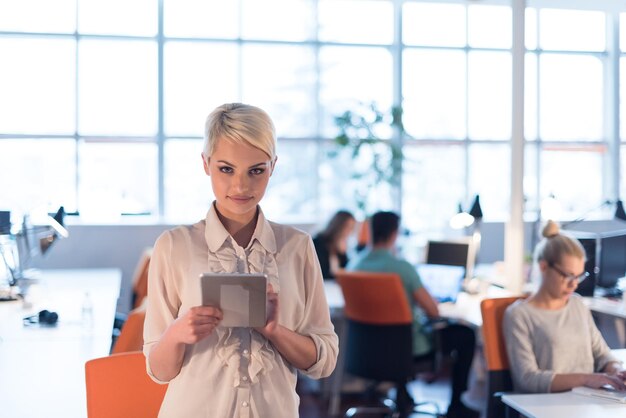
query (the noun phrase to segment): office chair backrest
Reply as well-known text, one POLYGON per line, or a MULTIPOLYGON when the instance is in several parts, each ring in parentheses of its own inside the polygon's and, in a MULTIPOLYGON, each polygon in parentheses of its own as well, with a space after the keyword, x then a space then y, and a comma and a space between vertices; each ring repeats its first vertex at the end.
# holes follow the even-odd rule
POLYGON ((147 248, 142 253, 139 261, 136 267, 132 282, 133 289, 132 304, 133 308, 136 308, 140 306, 147 295, 148 277, 149 266, 152 250, 151 248, 147 248))
POLYGON ((122 327, 119 335, 116 340, 111 352, 112 354, 133 351, 141 351, 143 347, 143 333, 146 310, 145 299, 143 304, 130 312, 122 327))
POLYGON ((412 320, 411 310, 400 278, 397 274, 389 273, 355 272, 340 271, 336 274, 337 280, 342 290, 345 302, 344 311, 346 318, 362 323, 379 325, 400 324, 410 324, 412 320))
POLYGON ((146 361, 142 352, 127 352, 87 361, 85 365, 87 404, 88 418, 156 418, 162 403, 168 385, 159 385, 151 380, 146 371, 146 361))
POLYGON ((482 328, 484 345, 484 351, 487 365, 488 379, 487 418, 493 418, 505 416, 504 404, 493 395, 499 392, 510 391, 513 389, 508 360, 502 327, 504 315, 506 308, 522 297, 506 297, 504 298, 498 298, 486 299, 481 302, 481 311, 483 322, 482 328))
POLYGON ((345 300, 344 313, 348 329, 345 353, 345 363, 346 371, 360 377, 382 381, 391 381, 397 384, 403 384, 414 375, 412 348, 412 317, 410 308, 399 276, 395 274, 383 273, 349 272, 339 271, 336 276, 345 300))

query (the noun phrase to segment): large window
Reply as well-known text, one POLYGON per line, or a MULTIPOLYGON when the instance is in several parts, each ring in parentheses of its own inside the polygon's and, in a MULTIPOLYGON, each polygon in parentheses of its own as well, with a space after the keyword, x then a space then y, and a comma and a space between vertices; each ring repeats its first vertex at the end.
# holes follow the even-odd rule
MULTIPOLYGON (((444 228, 460 203, 464 208, 479 193, 486 220, 507 220, 510 194, 511 76, 512 18, 509 2, 378 0, 122 0, 0 0, 0 209, 26 211, 41 207, 52 210, 61 205, 90 221, 114 220, 124 214, 157 215, 170 222, 191 222, 203 216, 213 196, 200 159, 204 118, 215 106, 226 102, 241 101, 261 106, 273 116, 279 137, 279 161, 263 206, 269 217, 279 221, 317 223, 339 208, 357 210, 353 193, 369 193, 369 209, 402 209, 406 225, 415 232, 434 233, 444 228), (403 106, 405 135, 392 138, 405 149, 400 194, 383 187, 361 191, 351 178, 351 166, 361 162, 332 157, 335 115, 373 101, 382 109, 403 106)), ((535 213, 547 196, 555 197, 572 218, 605 201, 626 194, 626 185, 618 180, 626 165, 620 155, 626 155, 625 105, 620 107, 626 83, 622 62, 626 59, 626 17, 600 2, 590 2, 591 10, 559 9, 536 0, 526 11, 525 176, 526 211, 535 213)))

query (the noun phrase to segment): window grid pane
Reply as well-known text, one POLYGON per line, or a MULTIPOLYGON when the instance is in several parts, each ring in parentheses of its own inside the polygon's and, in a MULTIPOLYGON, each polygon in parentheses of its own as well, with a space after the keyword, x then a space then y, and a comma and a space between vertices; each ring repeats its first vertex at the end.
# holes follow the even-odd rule
POLYGON ((239 47, 231 43, 177 42, 171 42, 164 44, 164 103, 165 133, 169 136, 202 136, 205 119, 210 111, 223 103, 240 101, 239 84, 239 47), (215 65, 215 56, 220 56, 220 65, 215 65))
POLYGON ((578 140, 585 141, 603 139, 603 64, 597 57, 585 55, 543 54, 540 58, 540 101, 541 105, 540 124, 540 136, 545 140, 578 140))
MULTIPOLYGON (((327 145, 336 132, 332 118, 359 103, 375 102, 383 110, 397 101, 403 104, 406 133, 414 139, 443 140, 440 147, 414 140, 407 145, 403 210, 423 210, 408 185, 417 180, 413 160, 436 159, 450 155, 456 167, 447 175, 455 195, 481 194, 488 218, 505 215, 506 198, 484 189, 486 175, 480 161, 498 158, 499 188, 508 189, 509 161, 502 144, 474 143, 475 140, 508 140, 510 133, 510 8, 503 6, 402 1, 402 45, 394 45, 394 2, 386 0, 275 0, 269 2, 206 0, 164 0, 164 38, 132 39, 127 36, 151 37, 157 33, 158 1, 148 0, 132 2, 24 0, 16 3, 0 0, 0 31, 20 31, 63 35, 0 35, 0 54, 10 65, 0 66, 0 116, 0 160, 29 144, 33 148, 46 142, 60 148, 55 156, 69 166, 53 179, 67 184, 58 189, 51 185, 40 197, 27 186, 19 199, 34 205, 62 205, 86 213, 157 212, 157 140, 164 139, 165 215, 194 220, 203 215, 212 196, 197 155, 204 120, 209 111, 223 102, 242 101, 262 106, 274 119, 279 135, 279 164, 263 206, 279 219, 320 220, 339 207, 349 207, 352 201, 344 191, 351 179, 341 175, 354 161, 326 160, 327 145), (208 191, 195 199, 192 192, 178 194, 180 161, 200 172, 197 187, 208 191), (164 39, 163 112, 158 114, 158 39, 164 39), (122 174, 106 185, 105 165, 120 166, 122 174), (61 135, 69 138, 11 138, 17 136, 61 135), (84 136, 107 136, 110 143, 94 142, 84 136), (92 187, 111 198, 106 202, 93 194, 92 187), (272 11, 279 7, 289 14, 288 21, 272 11), (402 98, 394 97, 394 86, 402 84, 402 98), (293 204, 286 208, 283 201, 291 195, 293 204), (159 132, 159 116, 163 116, 163 132, 159 132), (395 52, 403 54, 402 60, 394 59, 395 52), (455 145, 450 140, 467 140, 455 145), (167 37, 205 38, 200 40, 167 37), (403 68, 393 68, 401 60, 403 68)), ((526 135, 530 140, 604 143, 606 12, 528 8, 526 47, 544 49, 527 54, 526 103, 526 135)), ((597 193, 585 200, 606 198, 601 161, 613 161, 595 150, 541 149, 539 159, 527 170, 524 188, 538 200, 550 188, 564 196, 569 211, 588 206, 562 178, 564 174, 547 163, 567 161, 592 167, 592 175, 575 179, 597 193), (538 175, 542 182, 540 191, 533 185, 538 175)), ((446 208, 453 199, 426 184, 420 198, 446 208)), ((391 191, 383 187, 366 191, 378 199, 376 208, 394 208, 391 191)), ((435 226, 444 227, 443 215, 435 214, 435 226)), ((433 178, 429 171, 418 169, 420 175, 433 178)), ((626 128, 620 127, 622 140, 626 140, 626 128)))
POLYGON ((50 33, 73 33, 76 28, 76 0, 0 0, 0 31, 4 31, 50 33))
POLYGON ((153 143, 109 143, 80 141, 78 149, 79 153, 79 164, 78 168, 81 175, 79 185, 79 206, 82 217, 89 220, 117 220, 123 214, 144 214, 149 215, 157 213, 156 191, 157 187, 157 146, 153 143))
POLYGON ((419 139, 462 139, 466 137, 466 59, 464 51, 450 50, 435 50, 409 49, 404 52, 403 69, 404 125, 408 134, 419 139), (441 68, 447 68, 442 74, 441 68))
POLYGON ((0 39, 0 80, 0 133, 13 134, 51 134, 72 135, 75 130, 75 58, 76 45, 73 39, 45 38, 23 38, 8 37, 0 39))
POLYGON ((144 36, 156 36, 158 19, 157 12, 158 2, 153 0, 79 0, 78 32, 82 33, 144 36))
POLYGON ((393 40, 393 5, 391 1, 368 0, 319 0, 318 4, 319 34, 319 39, 324 42, 356 43, 363 44, 391 44, 393 40))
POLYGON ((207 0, 164 0, 164 32, 167 37, 188 37, 192 38, 199 37, 221 39, 236 39, 239 35, 239 1, 207 0))
POLYGON ((157 133, 157 68, 156 43, 151 41, 91 40, 81 40, 79 44, 79 133, 83 135, 138 135, 151 136, 157 133))
POLYGON ((28 138, 0 139, 0 206, 1 210, 13 210, 23 213, 27 213, 36 208, 42 208, 47 211, 55 211, 62 205, 69 213, 77 210, 76 193, 76 142, 71 138, 55 139, 49 138, 32 139, 28 138))

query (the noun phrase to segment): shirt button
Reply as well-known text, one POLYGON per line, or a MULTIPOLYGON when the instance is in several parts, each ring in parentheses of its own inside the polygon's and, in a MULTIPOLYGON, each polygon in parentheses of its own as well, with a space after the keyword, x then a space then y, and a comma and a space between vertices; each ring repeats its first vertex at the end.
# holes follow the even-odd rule
POLYGON ((243 407, 247 407, 248 406, 248 402, 247 401, 243 401, 242 404, 243 407))
POLYGON ((245 355, 249 354, 249 350, 248 349, 244 349, 243 352, 244 356, 245 355))
POLYGON ((243 376, 242 379, 244 382, 247 381, 248 381, 248 377, 247 376, 243 376))

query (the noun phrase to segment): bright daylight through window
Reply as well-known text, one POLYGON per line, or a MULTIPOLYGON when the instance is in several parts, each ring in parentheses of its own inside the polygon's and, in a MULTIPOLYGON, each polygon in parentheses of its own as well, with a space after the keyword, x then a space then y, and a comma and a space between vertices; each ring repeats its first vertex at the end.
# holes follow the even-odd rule
MULTIPOLYGON (((274 118, 279 138, 278 164, 263 207, 271 219, 284 222, 318 223, 339 208, 358 210, 347 188, 354 160, 330 157, 338 130, 333 118, 362 104, 375 103, 380 110, 402 106, 404 131, 388 139, 403 146, 400 190, 378 188, 367 210, 398 209, 411 214, 407 228, 424 234, 444 228, 460 202, 465 206, 479 193, 486 220, 502 221, 508 219, 510 180, 512 10, 508 2, 429 2, 402 0, 169 0, 99 1, 77 0, 0 0, 0 197, 0 209, 22 211, 45 207, 48 211, 62 205, 87 221, 111 221, 125 214, 150 215, 165 222, 191 222, 203 217, 213 196, 200 159, 204 119, 210 110, 223 102, 242 101, 262 107, 274 118)), ((626 166, 623 162, 626 109, 614 107, 626 92, 625 15, 607 2, 594 2, 588 10, 559 9, 537 0, 526 9, 525 120, 526 143, 524 187, 527 213, 536 214, 544 198, 554 195, 565 214, 578 215, 608 199, 626 195, 626 186, 618 180, 626 166)))

